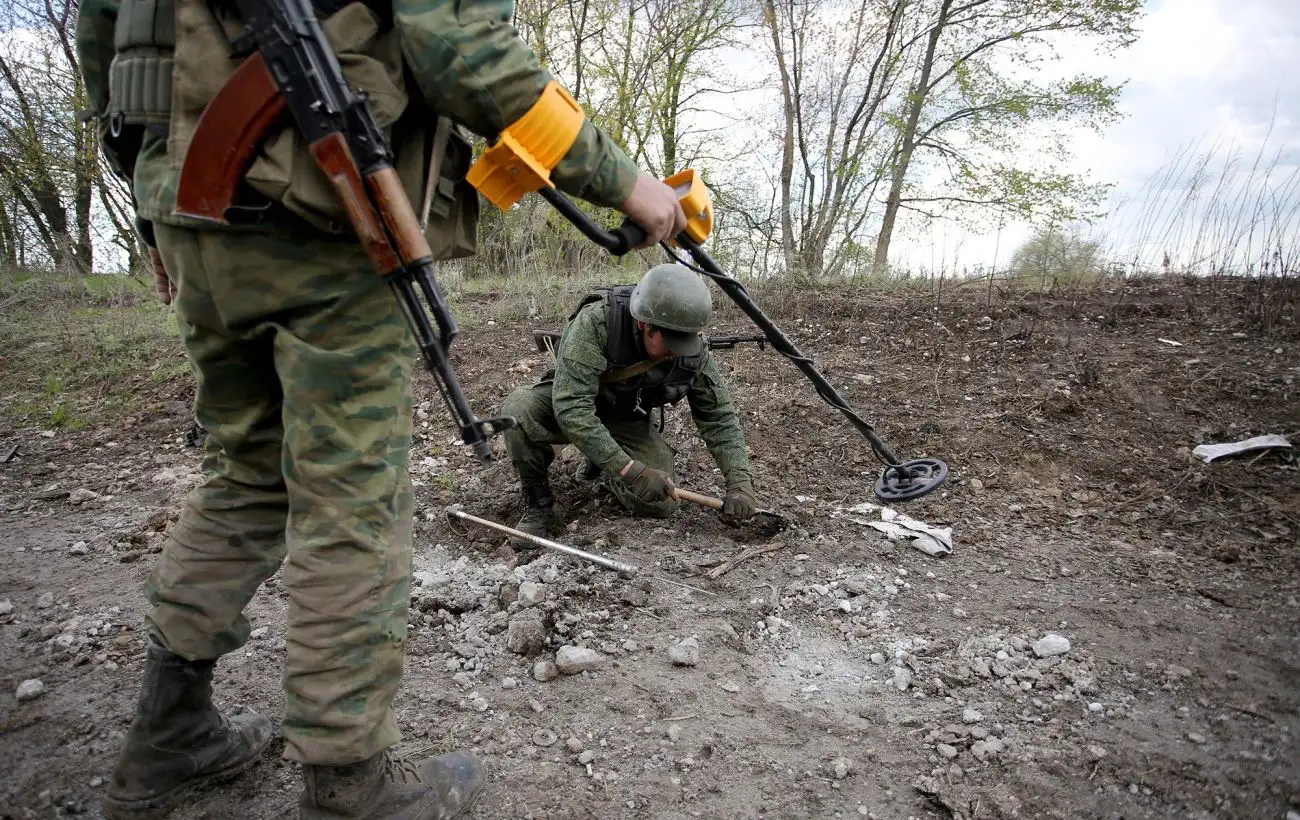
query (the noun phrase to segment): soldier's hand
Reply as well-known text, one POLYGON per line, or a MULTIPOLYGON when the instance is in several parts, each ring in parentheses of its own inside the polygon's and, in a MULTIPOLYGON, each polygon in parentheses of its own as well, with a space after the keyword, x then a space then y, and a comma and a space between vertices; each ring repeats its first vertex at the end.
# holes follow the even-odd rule
POLYGON ((621 471, 622 478, 628 483, 639 500, 648 504, 653 504, 671 496, 674 486, 672 481, 668 474, 663 471, 649 467, 642 462, 634 460, 621 471))
POLYGON ((637 179, 632 194, 617 208, 646 231, 646 240, 636 247, 650 247, 665 239, 677 236, 686 226, 686 217, 675 192, 661 181, 643 173, 637 179))
POLYGON ((160 254, 157 248, 149 247, 149 256, 153 271, 156 293, 163 304, 170 305, 176 293, 176 287, 171 281, 160 254))
POLYGON ((723 500, 722 514, 725 518, 736 521, 743 521, 749 519, 757 512, 758 503, 750 488, 738 487, 728 490, 723 500))

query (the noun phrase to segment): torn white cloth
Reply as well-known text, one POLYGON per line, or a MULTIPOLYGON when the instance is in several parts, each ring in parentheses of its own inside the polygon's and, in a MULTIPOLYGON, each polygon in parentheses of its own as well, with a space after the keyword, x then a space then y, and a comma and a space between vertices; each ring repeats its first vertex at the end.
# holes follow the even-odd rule
POLYGON ((881 520, 875 521, 852 519, 857 523, 873 528, 885 534, 890 540, 907 541, 915 548, 931 556, 946 556, 952 553, 952 527, 936 527, 917 520, 889 508, 867 503, 861 503, 845 511, 866 516, 879 511, 881 520))
POLYGON ((1219 458, 1242 453, 1265 449, 1280 448, 1289 449, 1293 446, 1287 439, 1279 435, 1263 435, 1233 443, 1207 444, 1200 445, 1193 449, 1193 454, 1201 458, 1207 463, 1219 458))

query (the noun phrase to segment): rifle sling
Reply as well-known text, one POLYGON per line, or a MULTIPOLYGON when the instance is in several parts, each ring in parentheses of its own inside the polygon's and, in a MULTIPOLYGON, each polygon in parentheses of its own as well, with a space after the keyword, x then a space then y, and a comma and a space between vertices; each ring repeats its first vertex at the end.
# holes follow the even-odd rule
POLYGON ((642 374, 671 357, 663 358, 650 358, 629 366, 607 372, 601 375, 600 382, 605 383, 623 381, 642 374))

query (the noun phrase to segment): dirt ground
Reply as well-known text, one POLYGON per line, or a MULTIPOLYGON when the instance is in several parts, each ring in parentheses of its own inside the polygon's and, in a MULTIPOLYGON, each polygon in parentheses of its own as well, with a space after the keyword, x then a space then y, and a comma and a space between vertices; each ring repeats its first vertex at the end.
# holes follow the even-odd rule
MULTIPOLYGON (((460 747, 483 755, 491 775, 477 818, 1293 818, 1300 809, 1300 475, 1295 455, 1276 451, 1202 464, 1192 447, 1268 433, 1300 436, 1300 335, 1294 310, 1265 333, 1249 287, 1219 292, 1208 311, 1204 286, 1159 281, 1073 297, 1011 297, 972 286, 924 296, 902 293, 852 302, 787 298, 777 319, 901 456, 946 458, 953 472, 942 492, 892 508, 952 531, 952 555, 935 558, 866 526, 878 464, 865 443, 776 352, 752 348, 718 351, 741 411, 762 500, 791 519, 784 533, 731 528, 696 506, 667 521, 635 521, 617 512, 598 488, 576 482, 571 449, 553 468, 565 540, 642 567, 634 580, 548 552, 515 554, 496 533, 447 524, 446 505, 512 524, 518 497, 508 463, 481 468, 452 443, 445 415, 425 380, 413 459, 419 510, 407 672, 396 705, 407 751, 460 747), (600 652, 598 669, 540 682, 533 669, 568 644, 600 652), (699 643, 696 666, 673 665, 667 650, 690 636, 699 643), (542 647, 524 656, 506 644, 540 622, 542 647), (722 562, 758 545, 773 548, 711 578, 722 562)), ((143 411, 70 434, 17 422, 0 426, 0 458, 15 443, 18 452, 0 466, 0 818, 96 816, 141 673, 143 582, 187 489, 199 479, 200 451, 186 444, 189 394, 153 396, 143 411), (44 693, 20 702, 15 695, 24 680, 41 680, 44 693)), ((255 638, 218 665, 217 694, 221 706, 280 717, 285 591, 273 578, 250 605, 255 638)), ((455 361, 474 406, 484 415, 546 367, 524 322, 474 326, 458 343, 455 361)), ((181 818, 293 818, 301 777, 275 745, 249 774, 174 814, 181 818)), ((684 411, 667 418, 685 487, 717 494, 722 484, 684 411)), ((725 310, 716 332, 753 332, 732 310, 725 310)))

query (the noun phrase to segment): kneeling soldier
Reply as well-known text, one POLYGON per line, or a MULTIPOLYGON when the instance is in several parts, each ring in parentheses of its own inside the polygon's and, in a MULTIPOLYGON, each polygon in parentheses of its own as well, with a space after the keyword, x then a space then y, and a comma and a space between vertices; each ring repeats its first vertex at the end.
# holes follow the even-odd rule
POLYGON ((553 519, 548 473, 556 444, 572 443, 587 457, 583 475, 590 480, 607 473, 612 494, 634 515, 666 519, 676 511, 674 451, 651 424, 650 410, 687 399, 695 425, 726 481, 723 515, 737 521, 751 517, 757 508, 743 433, 725 383, 701 335, 713 312, 710 292, 699 276, 679 264, 662 264, 649 270, 637 285, 602 289, 586 297, 570 316, 556 350, 556 366, 535 385, 516 390, 503 402, 502 413, 516 417, 520 426, 505 433, 506 446, 520 479, 525 510, 516 528, 533 535, 544 536, 553 519))

